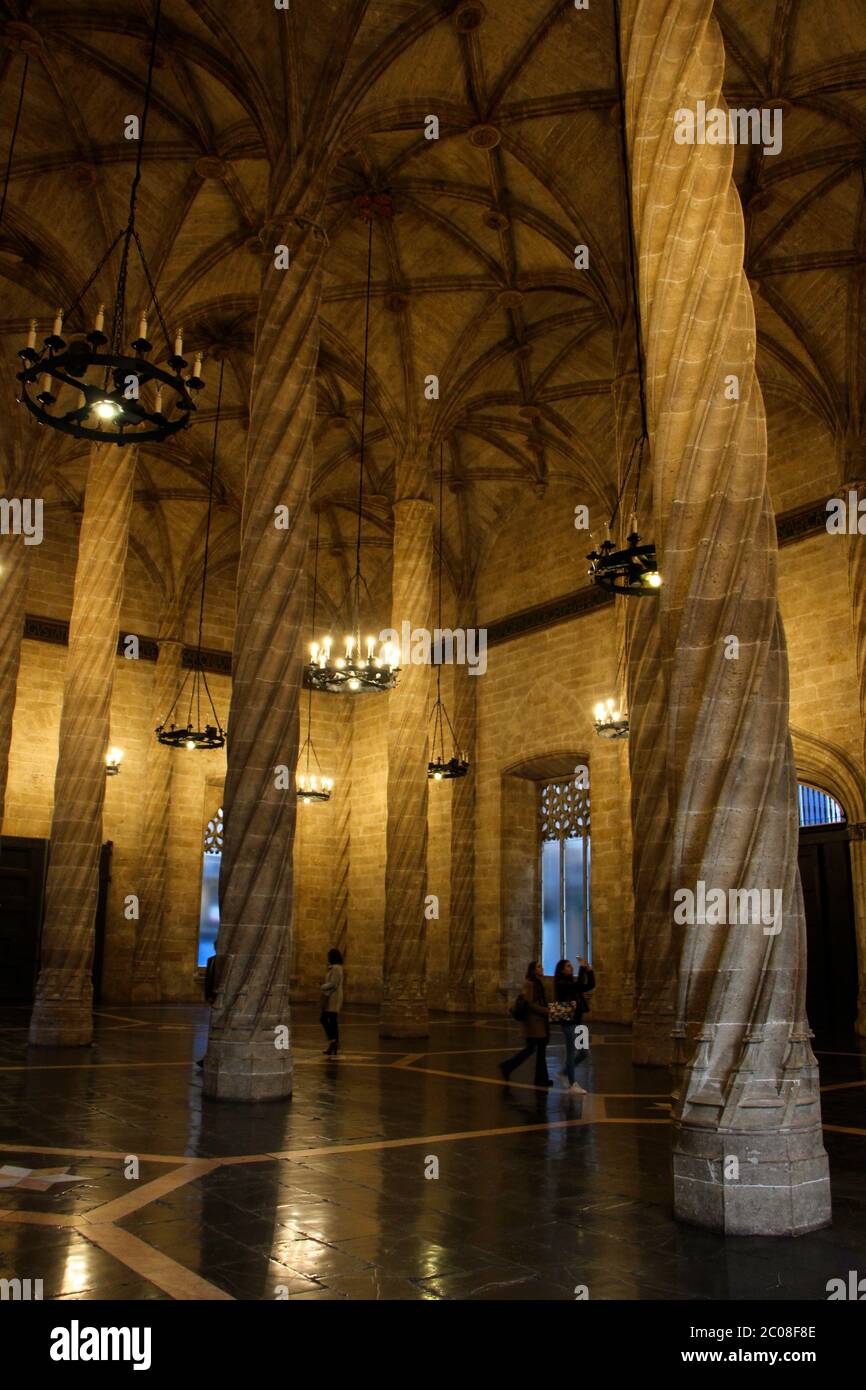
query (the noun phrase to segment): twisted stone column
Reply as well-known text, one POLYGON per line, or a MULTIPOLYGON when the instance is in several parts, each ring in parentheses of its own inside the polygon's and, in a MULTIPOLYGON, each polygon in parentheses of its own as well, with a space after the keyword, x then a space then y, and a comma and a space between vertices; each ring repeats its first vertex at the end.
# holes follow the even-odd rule
POLYGON ((674 1198, 677 1217, 731 1233, 794 1234, 824 1226, 830 1219, 828 1166, 822 1143, 818 1074, 805 1015, 805 924, 797 865, 796 778, 788 729, 787 657, 777 601, 775 526, 766 483, 766 419, 756 375, 754 311, 743 267, 743 217, 732 177, 732 146, 675 144, 675 112, 722 106, 723 47, 711 0, 625 0, 622 11, 633 194, 640 260, 640 291, 647 355, 656 533, 661 555, 660 642, 669 695, 666 755, 672 836, 671 880, 674 890, 721 889, 727 912, 731 890, 768 890, 773 908, 781 895, 778 924, 681 926, 677 1021, 679 1089, 674 1112, 674 1198), (729 373, 739 378, 739 400, 725 398, 729 373), (724 659, 728 634, 738 637, 738 659, 724 659))
MULTIPOLYGON (((659 755, 666 737, 666 695, 659 640, 658 603, 654 597, 617 599, 617 635, 624 641, 627 705, 629 720, 628 761, 631 800, 632 876, 634 899, 634 934, 632 1060, 637 1065, 667 1066, 671 1062, 677 965, 670 910, 670 830, 665 759, 659 755)), ((628 313, 617 342, 617 372, 613 388, 619 480, 622 488, 627 468, 631 467, 622 497, 618 541, 625 545, 636 484, 637 456, 632 452, 642 430, 633 315, 628 313)), ((647 533, 651 527, 652 491, 648 481, 651 461, 644 445, 639 523, 647 533)))
POLYGON ((353 704, 347 700, 344 704, 338 729, 338 743, 334 793, 336 858, 334 867, 333 928, 334 945, 345 955, 348 941, 350 865, 351 859, 351 810, 353 723, 353 704))
MULTIPOLYGON (((25 616, 29 561, 32 545, 25 545, 24 535, 0 534, 0 832, 2 832, 13 722, 25 616)), ((9 499, 30 497, 27 470, 10 468, 6 476, 3 496, 9 499)))
POLYGON ((303 633, 309 517, 308 491, 312 459, 323 237, 313 223, 300 219, 288 223, 279 237, 290 249, 290 268, 266 267, 258 315, 245 475, 224 806, 224 840, 220 877, 220 926, 216 953, 224 959, 220 990, 212 1012, 203 1081, 205 1095, 232 1100, 266 1100, 291 1094, 292 1062, 287 1034, 277 1031, 290 1023, 288 1002, 293 896, 293 849, 296 818, 295 775, 299 743, 299 704, 304 660, 303 633), (275 508, 289 506, 289 529, 275 528, 275 508), (288 768, 288 779, 276 774, 279 766, 288 768))
MULTIPOLYGON (((863 761, 866 769, 866 536, 859 533, 848 535, 848 576, 859 690, 859 707, 864 730, 863 761)), ((866 1035, 866 841, 851 841, 850 848, 858 961, 858 997, 856 1031, 861 1035, 866 1035)), ((840 440, 840 495, 847 503, 849 490, 856 493, 858 505, 866 496, 866 441, 850 430, 840 440)))
MULTIPOLYGON (((476 747, 477 691, 479 676, 471 675, 469 666, 454 667, 454 727, 460 753, 470 761, 467 776, 451 781, 451 861, 448 1011, 470 1011, 474 1006, 474 911, 476 747)), ((476 627, 477 617, 473 598, 467 598, 458 610, 458 623, 465 630, 476 627)))
MULTIPOLYGON (((428 806, 428 713, 430 665, 409 663, 402 668, 397 689, 388 696, 388 725, 387 856, 386 863, 383 984, 380 1032, 383 1037, 427 1037, 426 958, 426 920, 424 914, 427 876, 428 806)), ((425 468, 421 465, 398 468, 397 497, 394 507, 392 602, 392 628, 400 635, 404 621, 430 633, 432 614, 432 503, 427 496, 429 484, 425 468)))
MULTIPOLYGON (((139 916, 136 933, 130 997, 136 1003, 158 1002, 162 998, 160 970, 163 924, 166 907, 166 886, 170 828, 172 768, 178 752, 159 743, 152 731, 147 754, 139 916)), ((151 702, 153 732, 165 718, 176 697, 181 676, 182 640, 178 635, 161 638, 151 702)))
POLYGON ((105 760, 110 734, 110 712, 135 472, 135 449, 95 445, 90 456, 78 550, 60 726, 39 975, 29 1037, 30 1045, 83 1046, 92 1042, 92 967, 106 773, 105 760))

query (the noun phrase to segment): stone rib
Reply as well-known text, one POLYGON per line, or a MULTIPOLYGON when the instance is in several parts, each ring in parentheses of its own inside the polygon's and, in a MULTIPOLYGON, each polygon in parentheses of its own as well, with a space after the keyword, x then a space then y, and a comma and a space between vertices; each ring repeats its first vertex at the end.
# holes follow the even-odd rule
POLYGON ((292 1081, 291 1050, 276 1045, 278 1027, 289 1024, 288 995, 293 894, 293 847, 296 818, 295 775, 299 742, 299 701, 304 657, 302 635, 309 514, 308 493, 312 458, 323 239, 310 224, 292 224, 289 270, 266 269, 259 309, 245 477, 224 808, 224 840, 220 878, 220 928, 216 952, 225 962, 219 995, 213 1009, 204 1072, 204 1091, 209 1096, 237 1100, 261 1100, 289 1095, 292 1081), (275 507, 289 506, 290 529, 275 529, 275 507), (276 787, 276 767, 288 767, 288 790, 276 787))
POLYGON ((88 1045, 92 1039, 92 965, 105 782, 105 757, 110 737, 110 709, 116 662, 116 649, 135 472, 135 449, 96 446, 91 450, 79 543, 61 716, 39 977, 30 1027, 30 1045, 61 1046, 88 1045))
POLYGON ((737 1233, 793 1233, 815 1228, 829 1221, 829 1181, 822 1143, 817 1071, 804 1010, 805 930, 797 866, 796 778, 788 733, 787 657, 777 599, 775 530, 766 481, 766 417, 755 373, 755 316, 743 265, 743 216, 733 182, 731 146, 675 144, 674 113, 681 109, 722 107, 723 45, 710 0, 626 0, 622 12, 627 71, 627 102, 647 363, 656 529, 664 578, 660 601, 661 649, 669 695, 667 749, 673 886, 781 890, 784 922, 778 936, 765 935, 762 927, 707 925, 681 928, 678 1003, 679 1093, 675 1110, 674 1203, 679 1218, 737 1233), (725 399, 725 376, 739 375, 740 400, 725 399), (739 637, 739 660, 724 660, 724 637, 739 637), (738 1180, 728 1181, 724 1169, 732 1156, 743 1168, 738 1180))

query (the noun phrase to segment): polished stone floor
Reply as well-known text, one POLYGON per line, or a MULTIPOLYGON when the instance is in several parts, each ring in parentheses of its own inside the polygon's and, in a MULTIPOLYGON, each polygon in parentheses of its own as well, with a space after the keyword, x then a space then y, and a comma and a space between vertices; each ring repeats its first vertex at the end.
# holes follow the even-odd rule
MULTIPOLYGON (((416 1044, 380 1041, 374 1011, 350 1006, 342 1017, 344 1051, 336 1063, 321 1056, 324 1040, 311 1005, 294 1011, 295 1091, 291 1102, 245 1107, 201 1101, 201 1074, 193 1063, 205 1048, 206 1008, 100 1008, 95 1046, 87 1051, 26 1051, 27 1009, 0 1009, 0 1277, 42 1280, 44 1299, 378 1299, 573 1300, 580 1285, 592 1300, 827 1300, 826 1281, 866 1267, 866 1040, 836 1039, 820 1048, 826 1133, 834 1193, 834 1227, 801 1239, 729 1238, 678 1225, 671 1219, 667 1074, 631 1067, 627 1030, 596 1025, 591 1053, 577 1075, 587 1095, 535 1089, 529 1065, 504 1086, 495 1063, 518 1046, 514 1027, 501 1020, 433 1016, 429 1039, 416 1044)), ((562 1053, 550 1051, 552 1076, 562 1053)))

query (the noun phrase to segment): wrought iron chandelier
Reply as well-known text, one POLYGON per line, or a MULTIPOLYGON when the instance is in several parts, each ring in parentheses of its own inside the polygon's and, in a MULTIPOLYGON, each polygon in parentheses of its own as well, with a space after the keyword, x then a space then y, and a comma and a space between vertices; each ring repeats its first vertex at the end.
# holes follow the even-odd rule
POLYGON ((186 749, 190 751, 215 749, 224 746, 226 739, 226 732, 221 725, 208 684, 202 657, 202 641, 216 458, 225 362, 224 356, 221 362, 214 429, 203 562, 197 646, 191 669, 184 675, 170 709, 156 730, 157 742, 170 747, 186 749), (172 721, 172 715, 186 703, 187 714, 186 723, 180 725, 172 721), (184 697, 188 685, 188 702, 184 697), (213 721, 208 719, 208 707, 213 721), (203 702, 205 707, 203 721, 202 712, 203 702))
POLYGON ((606 702, 597 704, 595 708, 595 732, 601 737, 613 740, 627 738, 629 734, 629 720, 616 706, 613 698, 609 698, 606 702))
MULTIPOLYGON (((307 736, 299 751, 298 768, 303 758, 305 770, 296 772, 297 789, 296 793, 299 800, 306 804, 329 801, 333 785, 333 779, 322 776, 321 767, 312 740, 312 701, 313 685, 308 681, 307 736), (311 773, 311 758, 315 761, 316 771, 311 773)), ((318 593, 318 566, 320 531, 320 513, 317 509, 315 546, 312 627, 315 632, 316 609, 318 593)))
POLYGON ((362 575, 361 546, 365 448, 373 223, 375 216, 392 218, 394 206, 387 194, 365 194, 355 199, 356 213, 369 227, 365 308, 361 424, 359 464, 358 512, 355 573, 349 583, 344 604, 349 617, 348 632, 343 639, 344 654, 334 653, 330 636, 312 642, 310 662, 305 669, 305 682, 310 688, 330 693, 351 694, 390 690, 396 687, 399 669, 399 652, 392 643, 380 643, 371 635, 363 644, 361 634, 361 588, 370 598, 369 589, 362 575))
POLYGON ((196 406, 193 397, 205 384, 201 377, 201 354, 196 354, 192 375, 182 376, 189 364, 183 355, 183 331, 177 328, 173 349, 135 223, 137 194, 140 181, 146 122, 150 104, 161 3, 157 1, 142 114, 139 127, 136 165, 131 187, 127 225, 116 236, 68 311, 57 309, 52 330, 37 347, 38 322, 32 318, 27 343, 17 352, 24 368, 16 374, 22 388, 18 399, 42 425, 95 443, 136 444, 161 441, 189 425, 196 406), (136 335, 130 343, 126 338, 126 297, 130 258, 133 245, 139 258, 149 296, 165 342, 167 362, 163 367, 148 359, 155 347, 148 337, 148 308, 140 310, 136 335), (87 293, 119 244, 121 253, 110 333, 105 333, 105 304, 99 305, 90 331, 67 340, 63 325, 71 325, 87 293))
POLYGON ((625 105, 618 0, 614 0, 615 45, 620 117, 620 130, 625 188, 629 252, 629 268, 632 296, 641 419, 641 434, 634 442, 614 509, 606 529, 605 539, 586 556, 590 562, 589 574, 593 582, 609 592, 632 596, 657 596, 662 583, 654 542, 642 542, 638 528, 637 515, 644 448, 649 442, 640 306, 637 279, 637 260, 627 136, 625 126, 625 105), (636 454, 637 460, 634 500, 625 548, 617 548, 611 534, 636 454))
MULTIPOLYGON (((431 714, 433 729, 431 744, 432 758, 428 763, 428 778, 436 781, 457 779, 466 775, 469 768, 468 760, 464 758, 458 746, 453 726, 441 696, 441 649, 440 659, 436 664, 437 695, 431 714), (450 758, 445 759, 445 723, 448 728, 451 746, 454 750, 450 758)), ((438 630, 442 632, 443 517, 444 447, 440 442, 439 498, 438 596, 438 630)))
MULTIPOLYGON (((610 697, 606 701, 597 703, 594 711, 595 731, 598 736, 610 740, 628 739, 630 729, 628 716, 625 712, 626 699, 610 697)), ((621 694, 625 687, 625 646, 618 643, 618 652, 615 687, 621 694)))

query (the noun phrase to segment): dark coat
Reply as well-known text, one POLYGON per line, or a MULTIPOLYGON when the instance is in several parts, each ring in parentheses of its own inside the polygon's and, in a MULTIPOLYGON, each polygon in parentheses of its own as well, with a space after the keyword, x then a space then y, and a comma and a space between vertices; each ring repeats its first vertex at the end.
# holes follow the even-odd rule
POLYGON ((557 1002, 567 1002, 571 1000, 575 1002, 574 1020, 578 1021, 584 1012, 588 1011, 589 1005, 584 996, 595 987, 594 971, 581 966, 577 975, 571 977, 561 976, 555 980, 555 998, 557 1002))
POLYGON ((528 1003, 528 1011, 521 1023, 526 1039, 549 1039, 550 1028, 549 1023, 548 1003, 543 983, 537 979, 525 981, 522 992, 528 1003))

